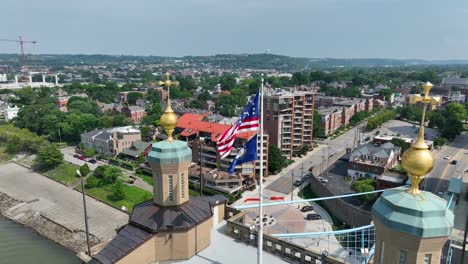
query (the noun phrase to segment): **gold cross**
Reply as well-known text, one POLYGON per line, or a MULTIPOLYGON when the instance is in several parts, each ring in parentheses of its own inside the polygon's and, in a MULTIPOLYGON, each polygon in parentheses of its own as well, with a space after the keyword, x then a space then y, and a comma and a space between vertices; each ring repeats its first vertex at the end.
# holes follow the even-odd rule
POLYGON ((166 73, 165 76, 166 76, 166 80, 164 81, 159 81, 159 85, 165 85, 167 87, 168 93, 168 98, 171 98, 169 97, 170 93, 170 86, 173 85, 177 85, 180 83, 177 81, 171 81, 170 79, 170 75, 171 77, 170 73, 166 73))
POLYGON ((409 103, 412 104, 414 104, 418 102, 422 102, 423 104, 440 105, 442 100, 441 101, 441 97, 437 96, 438 97, 431 97, 430 98, 429 93, 433 86, 430 82, 427 82, 422 85, 424 92, 424 96, 418 95, 411 95, 409 99, 409 103))

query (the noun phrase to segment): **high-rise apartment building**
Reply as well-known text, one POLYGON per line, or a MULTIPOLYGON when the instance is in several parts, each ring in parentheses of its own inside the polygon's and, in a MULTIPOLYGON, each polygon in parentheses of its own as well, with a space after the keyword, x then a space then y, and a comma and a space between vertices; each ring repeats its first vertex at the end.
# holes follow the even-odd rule
POLYGON ((315 91, 310 88, 295 88, 279 89, 265 88, 263 117, 264 127, 269 136, 269 143, 278 147, 284 157, 291 159, 294 153, 300 151, 303 146, 312 146, 313 142, 313 124, 314 102, 315 91))

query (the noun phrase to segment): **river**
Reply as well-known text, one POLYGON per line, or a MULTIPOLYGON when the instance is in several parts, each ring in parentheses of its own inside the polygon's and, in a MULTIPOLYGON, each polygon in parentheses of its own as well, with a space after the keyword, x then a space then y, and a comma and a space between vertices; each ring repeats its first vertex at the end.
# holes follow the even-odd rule
POLYGON ((76 257, 74 253, 59 245, 50 240, 44 238, 30 229, 0 216, 0 264, 30 264, 35 263, 40 264, 44 263, 51 264, 78 264, 82 262, 76 257))

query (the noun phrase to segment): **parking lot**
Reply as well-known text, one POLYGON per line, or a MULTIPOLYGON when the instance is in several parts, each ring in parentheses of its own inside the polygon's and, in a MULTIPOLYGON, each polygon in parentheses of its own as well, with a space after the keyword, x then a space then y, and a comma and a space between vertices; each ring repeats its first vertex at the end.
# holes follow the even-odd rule
POLYGON ((73 156, 77 154, 75 151, 75 147, 66 147, 60 149, 64 156, 64 161, 79 166, 81 166, 87 163, 90 169, 91 170, 95 170, 95 169, 97 166, 106 164, 100 161, 97 161, 95 164, 81 160, 73 156))

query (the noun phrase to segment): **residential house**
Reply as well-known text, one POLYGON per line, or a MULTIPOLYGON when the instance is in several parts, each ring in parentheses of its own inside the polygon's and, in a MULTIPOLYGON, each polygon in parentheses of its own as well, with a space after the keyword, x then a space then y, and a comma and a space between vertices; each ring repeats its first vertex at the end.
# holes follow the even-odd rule
POLYGON ((134 142, 133 143, 129 148, 125 149, 121 152, 121 155, 125 158, 137 161, 139 160, 140 156, 142 156, 146 157, 148 153, 151 149, 152 143, 139 140, 138 140, 134 142))
POLYGON ((131 146, 136 141, 141 140, 141 135, 140 130, 135 128, 131 126, 108 128, 97 130, 92 131, 81 134, 81 141, 85 149, 92 148, 98 153, 106 155, 115 156, 131 146))
POLYGON ((360 146, 350 154, 347 175, 352 178, 362 178, 377 179, 389 170, 397 165, 400 155, 401 148, 395 146, 391 143, 386 143, 379 146, 368 144, 360 146))

